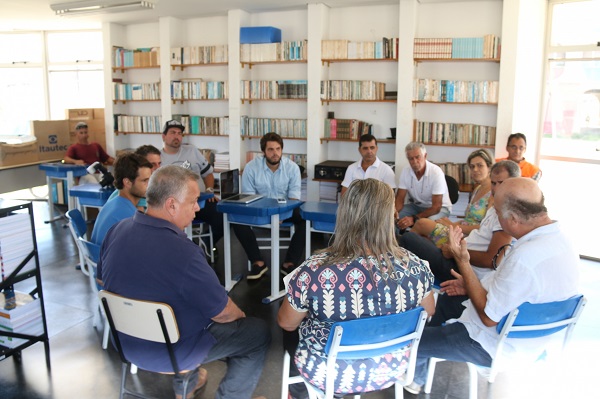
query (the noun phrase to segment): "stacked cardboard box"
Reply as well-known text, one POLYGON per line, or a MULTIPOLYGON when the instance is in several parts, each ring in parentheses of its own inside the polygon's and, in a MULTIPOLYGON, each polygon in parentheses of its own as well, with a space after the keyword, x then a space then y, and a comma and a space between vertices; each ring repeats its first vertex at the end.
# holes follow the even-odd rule
POLYGON ((19 165, 37 162, 38 160, 38 151, 36 138, 31 136, 0 136, 0 167, 19 165))

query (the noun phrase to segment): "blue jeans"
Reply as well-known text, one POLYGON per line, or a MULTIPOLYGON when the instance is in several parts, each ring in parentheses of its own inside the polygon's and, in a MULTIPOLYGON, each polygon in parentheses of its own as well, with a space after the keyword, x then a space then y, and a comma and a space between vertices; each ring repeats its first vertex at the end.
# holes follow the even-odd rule
POLYGON ((487 367, 491 366, 492 359, 488 352, 483 349, 479 343, 471 339, 466 329, 462 323, 458 322, 437 327, 425 327, 417 353, 417 359, 414 382, 420 385, 425 384, 427 375, 429 358, 434 357, 442 358, 450 361, 465 362, 470 362, 474 364, 487 367))
POLYGON ((228 323, 213 323, 208 330, 218 342, 210 350, 203 363, 208 363, 215 360, 224 359, 227 364, 227 371, 221 382, 215 395, 215 399, 250 399, 256 387, 262 371, 266 354, 271 340, 270 330, 263 320, 251 317, 247 317, 228 323))
MULTIPOLYGON (((410 203, 406 203, 402 209, 399 213, 399 220, 406 216, 412 216, 424 211, 429 207, 423 207, 410 203)), ((428 217, 428 219, 435 220, 444 217, 448 217, 450 214, 450 210, 446 207, 442 207, 439 213, 428 217)))

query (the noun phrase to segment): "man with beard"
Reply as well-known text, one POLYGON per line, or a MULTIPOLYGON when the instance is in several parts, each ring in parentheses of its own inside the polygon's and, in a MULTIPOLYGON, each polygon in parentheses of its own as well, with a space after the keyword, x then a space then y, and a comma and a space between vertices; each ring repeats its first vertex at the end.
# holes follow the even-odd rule
POLYGON ((133 216, 137 209, 136 207, 141 198, 145 198, 148 184, 152 171, 152 165, 142 156, 135 153, 129 152, 118 157, 114 164, 114 175, 115 179, 114 184, 118 191, 118 195, 114 198, 109 200, 101 209, 96 220, 92 233, 91 241, 99 245, 101 245, 107 232, 113 225, 122 220, 133 216))
MULTIPOLYGON (((183 144, 183 139, 185 127, 179 120, 170 120, 165 123, 162 136, 163 142, 163 148, 161 152, 161 157, 162 165, 177 165, 193 171, 200 176, 198 183, 201 192, 214 192, 214 180, 213 169, 211 165, 195 146, 187 144, 183 144)), ((212 230, 214 245, 223 237, 224 231, 222 214, 217 211, 216 206, 217 198, 206 201, 205 205, 197 214, 198 219, 209 224, 212 230)))
MULTIPOLYGON (((299 166, 286 157, 282 157, 283 141, 277 133, 267 133, 261 138, 260 146, 264 156, 255 158, 246 165, 242 177, 242 193, 262 194, 270 198, 300 199, 301 191, 301 176, 299 166)), ((286 275, 299 265, 304 253, 306 225, 299 212, 299 208, 295 208, 291 217, 283 221, 295 223, 295 232, 290 244, 281 269, 282 274, 286 275)), ((261 256, 254 232, 249 226, 234 224, 233 228, 250 260, 252 266, 247 278, 251 280, 260 279, 268 270, 261 256)))

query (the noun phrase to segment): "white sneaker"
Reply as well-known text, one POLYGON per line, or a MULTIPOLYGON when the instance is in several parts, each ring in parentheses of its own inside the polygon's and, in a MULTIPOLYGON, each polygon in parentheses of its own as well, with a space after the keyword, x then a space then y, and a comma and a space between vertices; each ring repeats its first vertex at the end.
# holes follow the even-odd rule
POLYGON ((416 383, 413 381, 408 385, 403 387, 406 391, 414 395, 419 395, 422 389, 422 385, 420 385, 416 383))

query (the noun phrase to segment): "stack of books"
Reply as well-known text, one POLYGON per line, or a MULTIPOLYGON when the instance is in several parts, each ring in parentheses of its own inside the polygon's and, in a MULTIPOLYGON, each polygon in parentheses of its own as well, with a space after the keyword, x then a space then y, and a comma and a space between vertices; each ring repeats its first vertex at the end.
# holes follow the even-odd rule
POLYGON ((292 119, 270 118, 258 118, 245 116, 241 116, 241 135, 253 137, 262 136, 267 133, 274 132, 285 138, 307 138, 306 127, 306 119, 292 119))
POLYGON ((321 59, 328 60, 346 59, 350 60, 369 59, 397 59, 398 49, 398 38, 384 38, 380 41, 366 42, 355 42, 347 40, 322 40, 322 52, 321 59))
POLYGON ((417 59, 500 59, 500 38, 491 34, 482 37, 468 38, 414 38, 413 58, 417 59))
POLYGON ((415 79, 414 88, 414 99, 418 101, 441 102, 483 103, 498 103, 498 81, 469 81, 447 80, 425 79, 415 79))
POLYGON ((307 99, 307 80, 281 80, 279 81, 242 81, 241 90, 241 99, 307 99))
POLYGON ((215 135, 229 135, 229 119, 227 116, 221 117, 213 117, 193 116, 181 114, 173 114, 173 119, 179 120, 185 127, 185 133, 190 134, 215 135))
POLYGON ((161 116, 138 116, 115 114, 114 116, 114 128, 115 132, 130 133, 161 133, 163 128, 161 116))
POLYGON ((229 170, 230 168, 230 156, 229 152, 219 152, 221 153, 216 153, 214 157, 214 169, 219 170, 229 170))
POLYGON ((9 310, 5 309, 6 305, 4 292, 0 294, 0 345, 9 348, 14 348, 29 341, 24 339, 9 337, 1 335, 2 332, 7 332, 24 334, 34 336, 41 336, 44 332, 40 301, 25 293, 15 292, 16 308, 9 310))
POLYGON ((160 83, 129 83, 113 82, 113 101, 119 101, 124 100, 129 101, 134 100, 138 101, 143 100, 160 100, 160 83))
POLYGON ((495 144, 496 132, 496 128, 492 126, 488 126, 469 124, 464 124, 417 121, 416 126, 416 141, 425 143, 444 144, 481 145, 490 146, 495 144))
POLYGON ((303 40, 301 41, 293 41, 277 43, 243 44, 240 45, 240 61, 248 63, 255 62, 270 62, 293 61, 303 61, 307 59, 307 40, 303 40))
MULTIPOLYGON (((27 256, 29 256, 34 249, 33 245, 31 220, 29 214, 16 213, 9 216, 0 218, 0 256, 2 259, 2 273, 4 278, 10 276, 27 256)), ((20 270, 19 274, 35 269, 35 259, 33 258, 20 270)))
POLYGON ((341 80, 330 80, 326 81, 321 81, 321 100, 385 100, 385 83, 381 82, 369 81, 341 80))
POLYGON ((228 63, 228 45, 216 45, 214 46, 179 47, 171 48, 171 65, 195 65, 217 63, 228 63))
POLYGON ((124 48, 115 46, 113 49, 113 67, 125 68, 126 67, 156 67, 160 65, 160 47, 129 49, 124 49, 124 48))
POLYGON ((219 99, 228 99, 228 85, 226 81, 207 81, 200 79, 195 79, 193 80, 181 80, 171 81, 171 96, 172 100, 196 100, 219 99))

